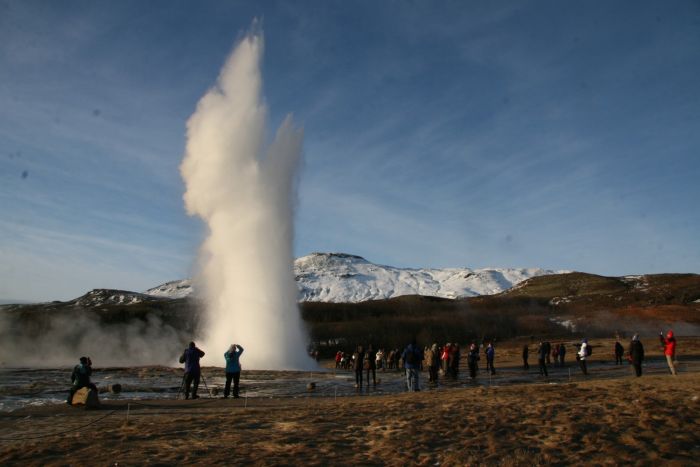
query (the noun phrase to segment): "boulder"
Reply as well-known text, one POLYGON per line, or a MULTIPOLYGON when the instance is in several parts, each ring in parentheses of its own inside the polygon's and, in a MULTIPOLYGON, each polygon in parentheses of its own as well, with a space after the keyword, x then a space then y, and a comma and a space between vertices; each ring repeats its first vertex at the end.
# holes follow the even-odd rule
POLYGON ((109 385, 109 391, 114 394, 118 394, 121 393, 122 389, 122 388, 121 384, 117 383, 116 383, 109 385))
POLYGON ((72 399, 72 405, 75 406, 83 405, 87 409, 99 408, 100 405, 98 397, 97 391, 91 389, 87 387, 84 387, 75 392, 72 399))
POLYGON ((307 385, 307 391, 314 391, 316 388, 316 383, 314 382, 309 382, 307 385))

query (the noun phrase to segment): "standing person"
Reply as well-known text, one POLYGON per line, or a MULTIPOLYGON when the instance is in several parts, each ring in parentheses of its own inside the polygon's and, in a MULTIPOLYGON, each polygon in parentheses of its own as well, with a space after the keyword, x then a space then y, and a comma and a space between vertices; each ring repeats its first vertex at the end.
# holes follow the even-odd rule
POLYGON ((456 374, 454 372, 454 363, 456 352, 456 343, 450 345, 448 356, 447 366, 448 368, 447 372, 451 377, 456 378, 456 374))
POLYGON ((587 364, 586 360, 589 355, 590 357, 590 348, 588 342, 586 338, 584 338, 581 343, 581 345, 577 355, 577 359, 579 360, 579 364, 583 374, 588 376, 587 369, 587 364))
POLYGON ((493 345, 490 341, 485 351, 487 364, 486 367, 487 374, 490 370, 491 375, 495 375, 494 361, 495 355, 495 350, 493 345))
POLYGON ((526 343, 523 347, 522 353, 523 365, 524 370, 529 370, 529 365, 528 361, 529 353, 529 349, 527 344, 526 343))
POLYGON ((384 371, 384 352, 382 348, 380 348, 377 352, 375 360, 376 364, 376 368, 381 370, 384 371))
POLYGON ((95 384, 91 382, 90 377, 92 373, 91 360, 89 357, 80 357, 79 362, 73 369, 71 376, 71 380, 72 384, 67 401, 67 404, 72 405, 72 401, 73 397, 78 390, 82 388, 87 387, 97 392, 97 388, 95 384))
POLYGON ((451 354, 450 358, 451 372, 453 378, 458 379, 459 372, 459 368, 461 357, 461 351, 460 347, 458 343, 454 343, 452 346, 451 354))
POLYGON ((342 359, 342 351, 338 350, 336 353, 335 360, 335 367, 336 369, 340 368, 342 359))
POLYGON ((390 350, 387 357, 387 369, 393 369, 394 367, 394 350, 390 350))
POLYGON ((432 361, 435 353, 432 346, 425 348, 424 353, 424 359, 423 366, 428 369, 429 377, 428 383, 434 383, 433 377, 432 370, 431 372, 432 361))
POLYGON ((558 361, 559 351, 560 345, 556 343, 552 351, 552 355, 553 361, 555 366, 558 366, 558 361))
POLYGON ((224 355, 226 362, 226 380, 223 398, 228 398, 231 388, 231 381, 233 380, 234 385, 233 390, 233 398, 239 398, 239 384, 241 371, 241 367, 239 359, 244 350, 239 344, 232 344, 229 349, 224 355))
POLYGON ((565 362, 566 348, 565 343, 561 343, 559 347, 559 357, 560 365, 561 367, 565 367, 565 362))
POLYGON ((363 369, 365 354, 364 350, 362 345, 358 345, 354 354, 353 355, 353 368, 355 372, 356 380, 355 387, 361 389, 363 384, 363 369))
POLYGON ((196 347, 194 342, 190 342, 188 347, 183 353, 179 361, 185 364, 184 372, 185 370, 185 398, 190 399, 190 388, 193 382, 192 399, 197 399, 198 397, 197 392, 201 375, 200 360, 205 354, 203 351, 196 347))
POLYGON ((546 360, 548 353, 547 348, 544 342, 540 342, 538 346, 538 362, 540 375, 548 377, 548 373, 546 364, 546 360))
POLYGON ((421 362, 423 359, 423 352, 416 344, 415 337, 411 343, 406 347, 401 356, 404 362, 404 365, 406 377, 407 390, 410 392, 414 392, 419 391, 419 370, 421 362))
POLYGON ((373 386, 377 387, 376 386, 376 366, 377 352, 373 350, 372 344, 370 343, 367 350, 366 355, 366 359, 367 363, 366 368, 366 378, 367 384, 369 387, 370 378, 369 378, 371 370, 372 376, 373 386))
POLYGON ((668 365, 672 375, 675 376, 677 375, 677 370, 675 364, 676 340, 673 331, 669 330, 664 338, 663 333, 660 333, 659 337, 664 349, 664 354, 666 357, 668 365))
POLYGON ((467 357, 468 361, 468 365, 470 376, 472 380, 477 377, 478 366, 478 362, 480 359, 479 350, 475 343, 472 343, 470 346, 468 355, 467 357))
POLYGON ((629 349, 630 359, 635 371, 636 376, 639 377, 642 375, 642 363, 644 359, 644 349, 642 344, 637 333, 632 338, 629 349))
POLYGON ((438 384, 438 372, 440 365, 440 358, 438 345, 437 343, 433 343, 426 357, 427 362, 428 360, 429 382, 434 384, 438 384))
POLYGON ((551 364, 551 357, 550 359, 551 351, 551 344, 549 341, 545 341, 543 344, 544 348, 546 352, 546 364, 549 365, 551 364))
POLYGON ((442 365, 443 373, 446 377, 449 376, 450 372, 449 363, 449 357, 451 348, 451 344, 447 342, 443 349, 441 356, 442 365))
POLYGON ((623 362, 624 349, 622 345, 619 341, 619 339, 617 339, 614 346, 615 362, 616 365, 621 365, 623 362))

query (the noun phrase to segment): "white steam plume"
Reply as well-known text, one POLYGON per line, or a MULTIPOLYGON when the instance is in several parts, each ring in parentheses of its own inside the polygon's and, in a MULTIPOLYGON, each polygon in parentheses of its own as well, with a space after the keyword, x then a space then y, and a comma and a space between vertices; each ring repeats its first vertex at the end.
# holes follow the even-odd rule
POLYGON ((241 363, 247 369, 306 369, 312 364, 306 353, 306 342, 297 305, 297 289, 293 276, 293 211, 296 175, 300 159, 303 132, 293 126, 291 117, 287 116, 270 145, 264 144, 266 109, 261 100, 262 82, 260 64, 263 48, 263 38, 261 32, 250 32, 238 45, 226 61, 215 86, 202 97, 187 124, 187 145, 181 171, 186 187, 184 199, 188 214, 200 216, 208 225, 209 233, 201 248, 200 261, 199 289, 203 290, 207 311, 203 342, 197 344, 207 353, 204 364, 222 366, 224 353, 233 342, 245 348, 241 363))

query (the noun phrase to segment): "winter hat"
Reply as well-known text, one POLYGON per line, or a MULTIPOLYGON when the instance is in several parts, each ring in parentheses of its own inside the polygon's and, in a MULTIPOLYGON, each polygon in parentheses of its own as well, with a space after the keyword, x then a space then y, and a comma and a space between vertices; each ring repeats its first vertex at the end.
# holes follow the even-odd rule
POLYGON ((669 339, 674 337, 674 334, 672 330, 669 330, 666 337, 669 338, 669 339))

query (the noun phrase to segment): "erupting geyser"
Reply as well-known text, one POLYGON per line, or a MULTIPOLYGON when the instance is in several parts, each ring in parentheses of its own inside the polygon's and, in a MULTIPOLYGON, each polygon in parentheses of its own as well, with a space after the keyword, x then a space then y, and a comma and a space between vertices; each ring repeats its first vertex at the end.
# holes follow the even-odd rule
POLYGON ((304 369, 311 364, 306 352, 306 342, 297 306, 297 289, 293 276, 293 211, 296 177, 301 151, 303 132, 293 126, 290 115, 284 120, 271 144, 265 142, 266 109, 261 98, 262 82, 260 64, 263 48, 263 38, 261 32, 251 32, 240 42, 223 66, 215 86, 202 97, 187 124, 186 154, 180 169, 186 185, 184 200, 188 214, 200 216, 209 226, 208 236, 201 246, 198 288, 206 301, 207 311, 204 339, 199 345, 206 352, 205 363, 222 366, 224 353, 233 342, 245 348, 242 360, 245 369, 304 369))

